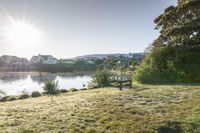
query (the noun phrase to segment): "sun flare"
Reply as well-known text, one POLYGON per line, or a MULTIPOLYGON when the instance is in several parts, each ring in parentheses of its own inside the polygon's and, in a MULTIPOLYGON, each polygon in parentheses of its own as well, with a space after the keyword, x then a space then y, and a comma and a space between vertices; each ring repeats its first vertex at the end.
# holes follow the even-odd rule
POLYGON ((13 20, 10 24, 5 30, 5 34, 6 40, 10 41, 12 44, 20 46, 36 45, 40 43, 42 38, 42 32, 38 29, 32 25, 26 22, 18 20, 13 20))

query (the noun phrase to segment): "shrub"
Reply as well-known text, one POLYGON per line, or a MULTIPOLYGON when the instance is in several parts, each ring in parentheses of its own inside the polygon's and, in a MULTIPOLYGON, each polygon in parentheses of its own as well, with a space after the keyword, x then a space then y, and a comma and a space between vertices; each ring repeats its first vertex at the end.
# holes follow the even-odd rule
POLYGON ((13 101, 18 100, 18 97, 16 96, 5 96, 1 98, 0 97, 0 102, 13 101))
POLYGON ((74 88, 69 89, 70 92, 74 92, 79 90, 75 88, 74 88))
MULTIPOLYGON (((178 48, 174 48, 170 46, 166 46, 168 47, 157 48, 153 48, 143 61, 140 66, 136 71, 134 78, 136 80, 143 83, 168 83, 187 82, 194 82, 196 78, 196 81, 197 81, 199 76, 197 67, 198 65, 189 61, 193 59, 190 59, 185 57, 180 60, 179 58, 180 58, 178 54, 177 55, 177 51, 185 51, 181 53, 184 55, 188 52, 183 50, 185 49, 178 48), (187 65, 186 63, 182 63, 185 62, 190 62, 189 64, 193 64, 196 67, 191 68, 192 65, 187 65), (188 71, 184 70, 183 69, 185 68, 190 68, 188 71), (196 77, 192 78, 195 74, 196 76, 196 77), (190 74, 191 78, 188 77, 190 74), (182 62, 181 61, 182 60, 186 60, 182 62)), ((196 58, 200 57, 196 55, 196 58)), ((200 63, 196 63, 197 64, 199 64, 200 63)))
POLYGON ((6 102, 9 96, 5 96, 0 98, 0 102, 6 102))
POLYGON ((110 79, 111 73, 109 71, 105 70, 100 70, 96 71, 92 78, 93 78, 92 82, 98 86, 96 87, 105 87, 110 86, 111 82, 110 79))
POLYGON ((86 88, 82 88, 80 89, 81 91, 88 90, 86 88))
POLYGON ((32 98, 36 97, 40 97, 41 95, 41 93, 37 91, 33 91, 31 95, 31 97, 34 97, 32 98))
POLYGON ((152 52, 148 54, 147 55, 146 57, 142 62, 140 66, 136 71, 134 75, 134 79, 142 83, 162 83, 166 82, 168 78, 166 76, 166 71, 160 71, 161 67, 165 66, 166 63, 165 62, 161 57, 162 54, 162 56, 164 55, 159 52, 164 48, 160 49, 162 48, 158 49, 152 49, 152 52), (158 62, 160 63, 157 63, 158 62))
POLYGON ((34 133, 36 132, 32 129, 22 129, 22 133, 34 133))
POLYGON ((40 93, 43 95, 47 95, 47 93, 45 92, 40 93))
POLYGON ((69 91, 65 89, 64 89, 60 89, 59 92, 61 93, 65 93, 69 91))
POLYGON ((14 101, 19 99, 15 96, 8 96, 7 99, 7 101, 14 101))
POLYGON ((22 93, 19 97, 19 99, 26 99, 30 97, 31 96, 25 93, 23 95, 22 93))
POLYGON ((56 95, 60 92, 59 91, 58 88, 59 90, 58 85, 58 81, 54 82, 55 81, 45 81, 44 84, 43 89, 46 94, 51 95, 56 95))
POLYGON ((182 133, 183 132, 181 127, 181 123, 180 122, 172 121, 168 121, 164 123, 163 122, 163 126, 162 124, 158 129, 158 133, 182 133))

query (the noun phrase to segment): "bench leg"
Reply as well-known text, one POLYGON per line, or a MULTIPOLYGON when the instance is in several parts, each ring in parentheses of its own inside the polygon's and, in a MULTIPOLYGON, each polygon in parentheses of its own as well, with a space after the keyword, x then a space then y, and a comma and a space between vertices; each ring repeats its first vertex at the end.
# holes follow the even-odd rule
POLYGON ((121 91, 122 89, 122 83, 120 82, 119 90, 121 91))
POLYGON ((130 83, 130 90, 132 87, 132 81, 128 82, 130 83))

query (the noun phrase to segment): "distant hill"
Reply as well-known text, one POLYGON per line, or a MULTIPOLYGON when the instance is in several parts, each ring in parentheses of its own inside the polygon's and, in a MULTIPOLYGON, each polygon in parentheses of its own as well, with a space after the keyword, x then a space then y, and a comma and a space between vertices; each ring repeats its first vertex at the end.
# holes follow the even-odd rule
POLYGON ((143 57, 146 55, 143 53, 133 53, 129 54, 119 53, 116 53, 112 54, 92 54, 80 56, 78 56, 72 59, 83 59, 94 58, 101 59, 113 56, 116 57, 117 57, 121 56, 130 58, 133 57, 133 58, 136 57, 141 56, 139 57, 143 57))

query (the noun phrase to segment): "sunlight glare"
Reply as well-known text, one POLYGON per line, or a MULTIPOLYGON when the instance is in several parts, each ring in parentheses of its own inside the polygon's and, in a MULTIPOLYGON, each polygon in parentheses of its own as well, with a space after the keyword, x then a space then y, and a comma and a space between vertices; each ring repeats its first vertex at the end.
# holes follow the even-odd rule
POLYGON ((13 45, 22 46, 32 45, 36 45, 40 43, 42 35, 42 32, 38 29, 32 25, 27 23, 27 22, 22 21, 18 20, 14 20, 6 29, 5 32, 6 40, 10 41, 13 45))

